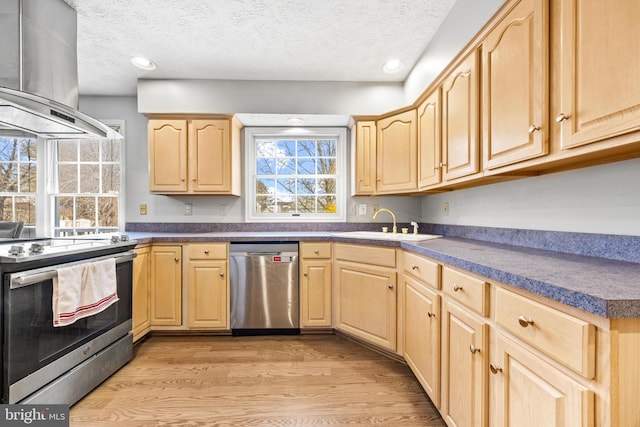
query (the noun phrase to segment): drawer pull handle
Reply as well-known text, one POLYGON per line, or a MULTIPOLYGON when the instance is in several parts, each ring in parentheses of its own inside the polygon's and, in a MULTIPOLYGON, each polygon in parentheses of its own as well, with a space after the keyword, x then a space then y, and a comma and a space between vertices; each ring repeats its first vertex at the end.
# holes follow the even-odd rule
POLYGON ((475 347, 472 345, 471 344, 469 348, 471 353, 471 354, 475 354, 481 351, 480 350, 480 349, 475 347))
POLYGON ((419 266, 414 264, 412 264, 411 269, 414 270, 419 270, 419 266))
POLYGON ((524 316, 519 316, 518 319, 519 325, 525 328, 529 326, 534 324, 534 321, 531 319, 524 316))
POLYGON ((503 371, 504 370, 500 367, 492 363, 490 365, 490 369, 491 373, 496 374, 503 371))
POLYGON ((389 284, 388 287, 389 289, 393 289, 394 288, 393 284, 389 284))
POLYGON ((204 254, 207 255, 209 254, 209 250, 204 250, 204 254))
POLYGON ((428 317, 431 318, 436 317, 436 314, 431 312, 427 312, 428 317))
POLYGON ((463 290, 462 286, 458 285, 459 284, 454 284, 453 289, 454 292, 457 292, 463 290))

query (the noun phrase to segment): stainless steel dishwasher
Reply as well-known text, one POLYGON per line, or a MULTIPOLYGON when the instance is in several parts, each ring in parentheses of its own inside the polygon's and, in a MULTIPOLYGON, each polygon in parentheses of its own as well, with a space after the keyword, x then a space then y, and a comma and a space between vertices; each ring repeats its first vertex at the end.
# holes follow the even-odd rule
POLYGON ((233 335, 299 334, 299 296, 298 243, 230 243, 230 271, 231 327, 233 335))

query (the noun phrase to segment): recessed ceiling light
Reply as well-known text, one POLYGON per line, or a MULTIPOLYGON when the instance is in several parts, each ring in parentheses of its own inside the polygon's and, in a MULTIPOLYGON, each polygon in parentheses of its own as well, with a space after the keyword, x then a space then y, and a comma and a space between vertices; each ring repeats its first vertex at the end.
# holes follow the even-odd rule
POLYGON ((146 70, 153 70, 157 67, 156 66, 154 62, 146 58, 138 56, 131 58, 131 62, 137 67, 146 70))
POLYGON ((383 67, 383 71, 386 73, 393 74, 391 73, 396 73, 402 70, 404 66, 398 59, 391 59, 387 61, 383 67))
POLYGON ((299 117, 292 117, 288 119, 287 118, 287 122, 290 124, 295 125, 300 125, 306 122, 305 121, 305 120, 299 117))

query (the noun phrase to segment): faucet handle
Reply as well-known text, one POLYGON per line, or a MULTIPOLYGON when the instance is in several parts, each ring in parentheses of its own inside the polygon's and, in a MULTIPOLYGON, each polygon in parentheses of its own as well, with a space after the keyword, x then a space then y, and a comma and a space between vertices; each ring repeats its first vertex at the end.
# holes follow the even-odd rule
POLYGON ((413 226, 413 234, 418 234, 418 223, 414 221, 412 221, 411 220, 410 225, 413 226))

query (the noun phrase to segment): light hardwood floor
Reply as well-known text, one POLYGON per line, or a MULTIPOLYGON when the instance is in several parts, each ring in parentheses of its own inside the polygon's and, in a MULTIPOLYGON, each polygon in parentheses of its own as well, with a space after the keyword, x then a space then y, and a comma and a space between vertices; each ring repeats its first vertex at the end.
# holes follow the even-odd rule
POLYGON ((133 360, 70 409, 71 426, 235 426, 363 426, 367 425, 390 426, 443 427, 444 423, 407 366, 337 335, 304 335, 289 337, 153 336, 136 347, 133 360))

